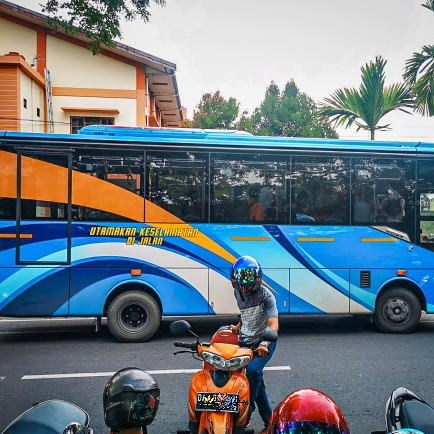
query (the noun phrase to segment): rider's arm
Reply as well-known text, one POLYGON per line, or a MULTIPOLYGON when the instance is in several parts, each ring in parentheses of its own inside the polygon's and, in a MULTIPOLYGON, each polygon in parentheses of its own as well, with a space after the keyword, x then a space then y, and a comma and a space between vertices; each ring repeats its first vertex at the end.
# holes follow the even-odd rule
MULTIPOLYGON (((269 350, 268 349, 268 345, 271 343, 263 341, 258 347, 256 351, 257 356, 260 357, 264 357, 268 355, 269 350)), ((273 330, 277 332, 279 331, 279 327, 278 318, 276 317, 270 317, 272 318, 268 318, 268 327, 273 330)))
POLYGON ((270 317, 272 318, 268 318, 268 327, 271 329, 277 331, 275 332, 279 332, 279 326, 278 317, 270 317))

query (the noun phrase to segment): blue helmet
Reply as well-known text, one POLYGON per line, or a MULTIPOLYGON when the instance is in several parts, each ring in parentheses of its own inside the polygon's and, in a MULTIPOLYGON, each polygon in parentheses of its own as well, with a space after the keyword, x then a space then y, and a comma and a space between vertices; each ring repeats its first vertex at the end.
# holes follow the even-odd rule
POLYGON ((249 256, 242 256, 236 260, 231 269, 231 280, 233 288, 246 295, 247 295, 258 289, 261 285, 262 281, 262 270, 258 262, 253 258, 249 256))

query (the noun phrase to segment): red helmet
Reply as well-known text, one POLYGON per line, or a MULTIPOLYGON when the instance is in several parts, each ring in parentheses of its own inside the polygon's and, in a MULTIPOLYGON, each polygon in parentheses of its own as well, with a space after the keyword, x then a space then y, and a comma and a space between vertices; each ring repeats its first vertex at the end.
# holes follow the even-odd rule
POLYGON ((285 397, 274 410, 271 417, 268 429, 268 434, 302 434, 306 433, 327 434, 349 434, 350 432, 348 423, 337 404, 329 397, 317 389, 306 388, 296 390, 285 397))

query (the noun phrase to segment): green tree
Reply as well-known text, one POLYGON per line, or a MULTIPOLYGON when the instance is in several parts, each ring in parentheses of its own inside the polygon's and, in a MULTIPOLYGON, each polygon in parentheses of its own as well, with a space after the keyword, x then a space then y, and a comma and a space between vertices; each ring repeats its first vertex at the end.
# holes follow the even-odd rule
POLYGON ((409 113, 403 108, 414 108, 414 100, 411 89, 404 83, 385 86, 385 78, 384 69, 387 62, 381 56, 377 56, 375 62, 371 62, 361 68, 362 76, 362 82, 359 89, 351 88, 344 88, 336 90, 330 98, 325 98, 321 104, 319 109, 321 114, 328 117, 337 126, 343 126, 347 128, 355 124, 358 132, 360 129, 369 130, 371 135, 371 140, 375 140, 375 130, 384 131, 390 129, 390 124, 382 125, 378 125, 381 119, 386 115, 396 109, 409 113))
POLYGON ((323 117, 318 116, 318 111, 313 99, 301 92, 293 80, 286 84, 285 88, 282 93, 273 80, 266 90, 264 99, 259 107, 255 109, 250 119, 250 125, 245 118, 244 125, 248 126, 247 130, 255 134, 260 135, 294 137, 312 137, 337 138, 338 136, 336 132, 323 117))
POLYGON ((201 99, 194 112, 193 117, 192 126, 196 128, 215 129, 228 129, 235 128, 234 123, 239 113, 239 107, 240 105, 235 98, 231 97, 227 100, 220 94, 220 91, 216 91, 214 94, 208 93, 203 94, 201 99))
POLYGON ((139 16, 145 22, 149 22, 150 14, 149 9, 151 1, 159 5, 164 6, 167 0, 47 0, 42 6, 42 11, 48 14, 48 21, 51 27, 56 30, 62 28, 67 34, 72 35, 82 34, 90 39, 89 47, 93 54, 99 54, 103 45, 110 46, 114 46, 113 39, 121 37, 120 22, 122 17, 130 21, 139 16))
POLYGON ((426 0, 425 4, 422 4, 423 7, 434 12, 434 0, 426 0))
MULTIPOLYGON (((434 116, 434 45, 424 45, 420 53, 415 52, 411 58, 406 61, 406 64, 403 77, 406 83, 412 87, 415 98, 415 102, 416 110, 423 115, 434 116)), ((434 0, 428 0, 422 6, 434 12, 434 0)))

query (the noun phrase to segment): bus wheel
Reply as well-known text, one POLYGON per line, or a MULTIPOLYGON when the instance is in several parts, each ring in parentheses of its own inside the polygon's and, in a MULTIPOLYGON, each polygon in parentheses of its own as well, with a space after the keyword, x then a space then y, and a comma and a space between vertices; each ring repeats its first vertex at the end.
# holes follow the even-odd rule
POLYGON ((388 333, 408 333, 414 330, 420 320, 421 314, 421 305, 419 300, 413 292, 400 287, 395 287, 386 291, 378 298, 373 318, 375 325, 382 331, 388 333))
POLYGON ((148 294, 138 291, 129 291, 117 296, 110 305, 107 314, 107 322, 110 332, 119 340, 123 342, 143 342, 151 338, 158 329, 161 321, 161 310, 158 304, 154 298, 148 294))

